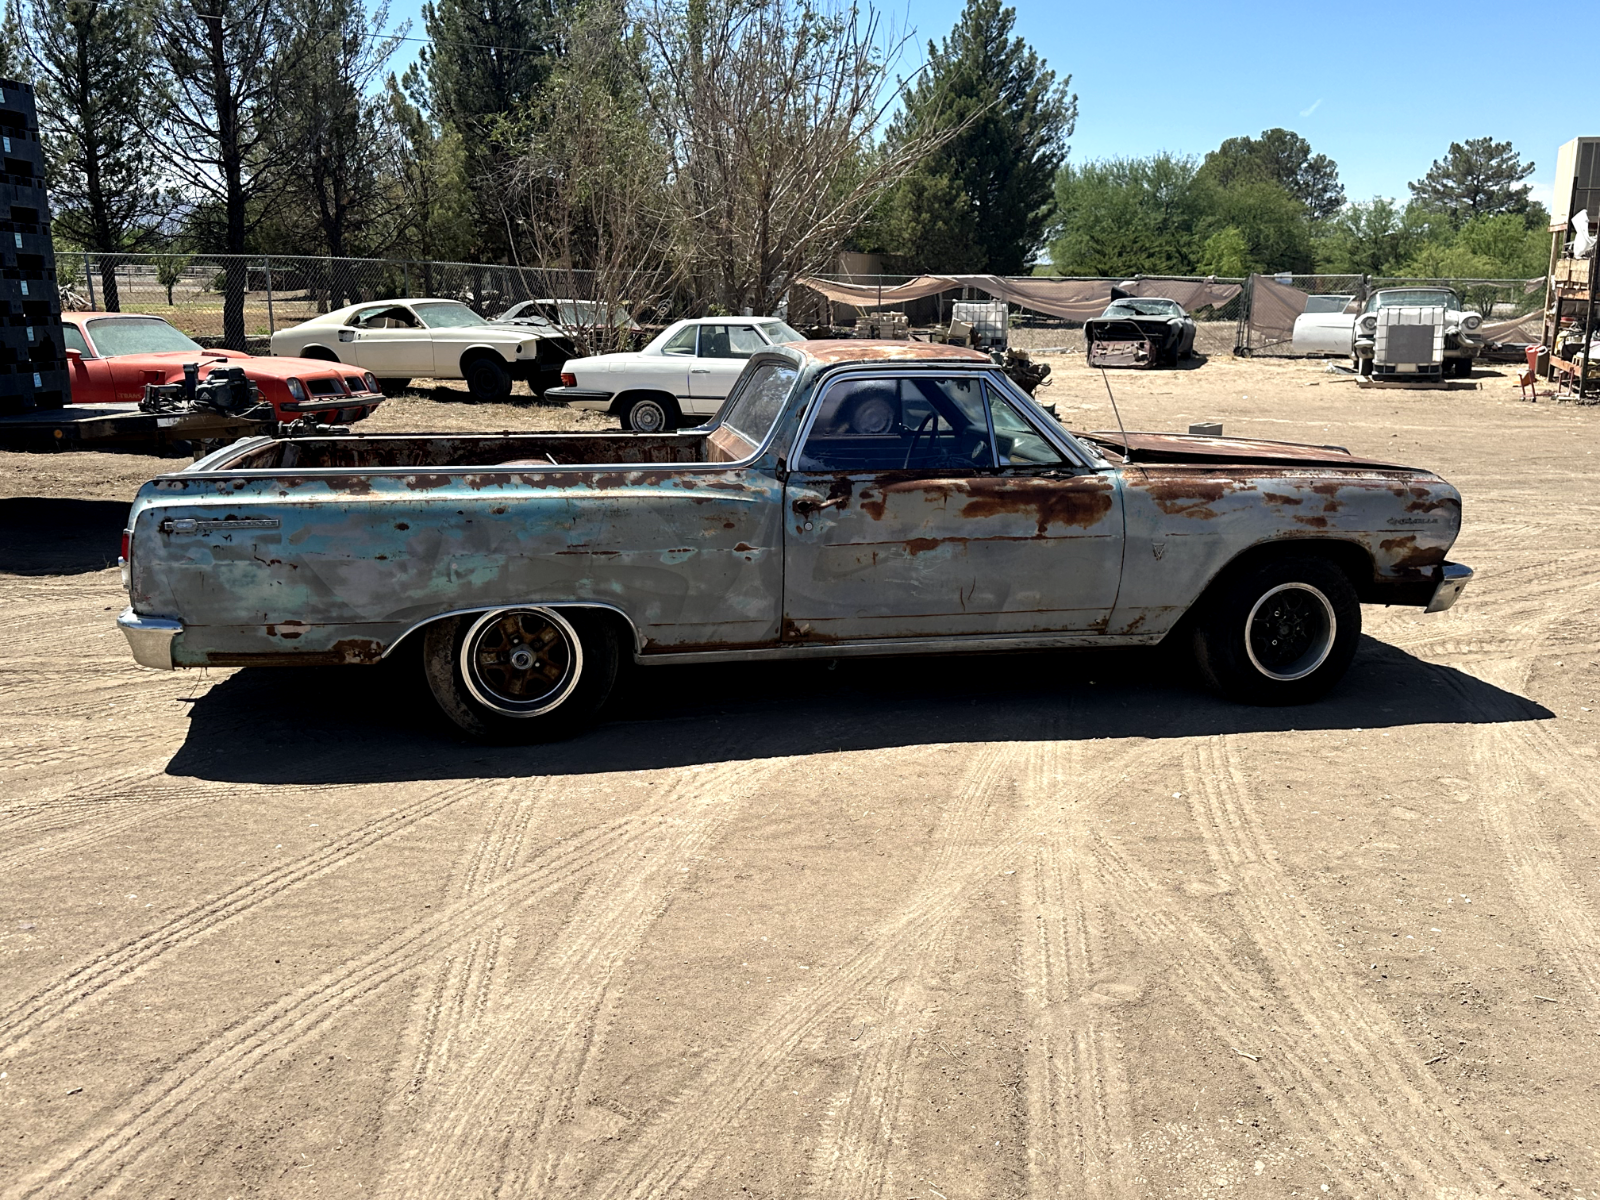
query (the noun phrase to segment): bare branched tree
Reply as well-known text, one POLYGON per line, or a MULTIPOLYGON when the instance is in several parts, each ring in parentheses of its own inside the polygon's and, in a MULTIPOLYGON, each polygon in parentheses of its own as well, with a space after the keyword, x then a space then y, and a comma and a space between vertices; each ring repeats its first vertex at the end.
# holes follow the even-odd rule
POLYGON ((677 213, 669 187, 669 164, 663 147, 653 138, 641 73, 643 35, 629 28, 620 0, 597 0, 582 10, 571 30, 567 59, 554 73, 537 101, 502 133, 502 141, 522 148, 509 165, 507 194, 515 207, 513 248, 539 264, 537 288, 556 298, 594 301, 594 320, 571 328, 579 354, 598 354, 627 346, 629 315, 645 317, 665 300, 679 279, 673 255, 677 213))
POLYGON ((656 0, 641 21, 649 46, 650 94, 659 139, 665 148, 677 213, 677 254, 702 305, 730 312, 772 312, 797 276, 826 269, 875 203, 924 157, 962 127, 937 130, 882 148, 875 138, 904 88, 892 75, 908 40, 887 35, 876 12, 852 6, 824 11, 800 0, 656 0))

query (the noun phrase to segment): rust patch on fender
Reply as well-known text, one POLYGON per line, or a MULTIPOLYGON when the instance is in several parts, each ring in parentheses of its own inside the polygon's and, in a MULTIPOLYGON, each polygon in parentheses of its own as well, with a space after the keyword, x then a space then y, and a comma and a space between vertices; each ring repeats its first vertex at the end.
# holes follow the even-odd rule
POLYGON ((935 549, 942 544, 939 538, 910 538, 905 544, 910 556, 916 556, 935 549))
POLYGON ((1229 494, 1242 488, 1238 481, 1208 477, 1197 478, 1186 474, 1150 473, 1145 488, 1154 503, 1167 515, 1209 520, 1219 515, 1212 506, 1229 494))
POLYGON ((415 475, 405 477, 405 484, 408 489, 415 491, 435 490, 449 486, 452 478, 448 475, 415 475))
POLYGON ((1328 528, 1328 519, 1324 516, 1314 516, 1294 515, 1293 520, 1297 523, 1308 528, 1323 529, 1328 528))
POLYGON ((1404 536, 1382 540, 1379 544, 1380 551, 1389 558, 1394 568, 1404 569, 1435 565, 1443 561, 1445 550, 1436 546, 1417 546, 1417 535, 1409 534, 1404 536))
POLYGON ((1302 497, 1269 492, 1262 492, 1263 499, 1266 503, 1281 505, 1300 505, 1304 502, 1302 497))

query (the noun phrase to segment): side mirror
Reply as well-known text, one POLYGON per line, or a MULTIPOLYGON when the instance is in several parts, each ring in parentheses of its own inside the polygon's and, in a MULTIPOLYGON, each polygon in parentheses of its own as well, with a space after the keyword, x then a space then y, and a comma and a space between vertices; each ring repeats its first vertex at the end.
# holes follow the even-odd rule
POLYGON ((71 361, 76 362, 82 359, 82 352, 75 348, 67 348, 65 351, 66 357, 71 361))
POLYGON ((356 336, 356 330, 352 328, 341 328, 339 331, 339 340, 342 342, 350 342, 355 340, 356 336))

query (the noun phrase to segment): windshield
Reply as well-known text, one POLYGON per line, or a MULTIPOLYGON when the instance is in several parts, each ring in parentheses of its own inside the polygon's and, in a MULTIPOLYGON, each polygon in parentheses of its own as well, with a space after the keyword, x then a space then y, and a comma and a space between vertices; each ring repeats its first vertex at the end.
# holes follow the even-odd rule
POLYGON ((466 306, 458 302, 443 301, 430 303, 416 303, 411 306, 428 328, 446 328, 474 326, 488 324, 485 320, 466 306))
POLYGON ((1365 312, 1372 312, 1379 308, 1401 306, 1441 306, 1447 309, 1457 310, 1461 309, 1461 301, 1453 290, 1438 288, 1405 288, 1386 290, 1375 294, 1368 300, 1365 312))
POLYGON ((101 357, 146 353, 181 352, 204 352, 204 348, 160 318, 121 317, 98 319, 87 323, 89 335, 101 357))
POLYGON ((1165 299, 1122 299, 1115 302, 1105 311, 1104 316, 1115 317, 1150 316, 1164 317, 1184 315, 1182 309, 1176 302, 1165 299))
MULTIPOLYGON (((554 303, 560 323, 572 327, 587 327, 600 324, 609 306, 598 301, 582 300, 560 300, 546 303, 554 303)), ((630 328, 633 322, 626 309, 618 307, 612 315, 610 323, 613 328, 630 328)))
POLYGON ((782 321, 762 322, 760 327, 770 341, 775 344, 781 344, 804 341, 805 337, 782 321))

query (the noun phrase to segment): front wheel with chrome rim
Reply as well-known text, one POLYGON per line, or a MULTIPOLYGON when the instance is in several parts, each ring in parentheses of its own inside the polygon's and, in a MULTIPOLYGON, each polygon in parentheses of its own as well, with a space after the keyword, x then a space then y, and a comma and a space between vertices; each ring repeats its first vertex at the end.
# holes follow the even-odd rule
POLYGON ((597 714, 615 685, 621 652, 615 624, 605 613, 533 605, 500 609, 437 621, 425 631, 423 647, 424 669, 430 689, 442 712, 462 731, 479 740, 502 742, 548 741, 572 735, 597 714))
POLYGON ((1361 631, 1361 611, 1356 591, 1346 574, 1335 563, 1309 555, 1274 559, 1246 569, 1224 582, 1205 600, 1194 627, 1194 655, 1202 677, 1212 689, 1230 699, 1246 703, 1273 705, 1304 703, 1322 696, 1344 675, 1354 655, 1361 631))

